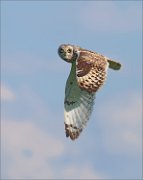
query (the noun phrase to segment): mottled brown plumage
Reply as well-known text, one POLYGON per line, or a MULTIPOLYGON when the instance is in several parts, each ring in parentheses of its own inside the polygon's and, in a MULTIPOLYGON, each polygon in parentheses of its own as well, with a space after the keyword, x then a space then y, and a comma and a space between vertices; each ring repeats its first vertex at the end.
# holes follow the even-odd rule
POLYGON ((107 72, 108 67, 113 69, 116 70, 120 69, 121 65, 121 64, 110 59, 102 55, 95 52, 89 51, 80 47, 67 44, 67 45, 64 44, 59 47, 58 52, 61 58, 67 62, 71 63, 72 65, 71 71, 68 79, 66 84, 65 97, 64 105, 65 109, 64 111, 65 119, 65 126, 66 136, 72 138, 70 139, 75 140, 79 136, 86 124, 90 117, 93 108, 95 96, 95 94, 100 87, 104 84, 106 78, 107 72))
POLYGON ((77 63, 77 81, 79 85, 81 88, 86 90, 90 92, 96 92, 103 84, 106 78, 106 73, 108 65, 107 59, 103 56, 96 53, 90 52, 89 52, 86 50, 82 50, 80 53, 80 55, 76 63, 77 63))

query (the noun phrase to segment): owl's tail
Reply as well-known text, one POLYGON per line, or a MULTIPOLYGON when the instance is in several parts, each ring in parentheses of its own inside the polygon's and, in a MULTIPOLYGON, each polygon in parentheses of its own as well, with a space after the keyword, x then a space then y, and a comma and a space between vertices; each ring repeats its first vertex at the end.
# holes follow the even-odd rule
POLYGON ((112 60, 107 58, 107 60, 109 64, 109 68, 113 69, 114 70, 119 70, 121 68, 121 64, 118 62, 116 62, 112 60))

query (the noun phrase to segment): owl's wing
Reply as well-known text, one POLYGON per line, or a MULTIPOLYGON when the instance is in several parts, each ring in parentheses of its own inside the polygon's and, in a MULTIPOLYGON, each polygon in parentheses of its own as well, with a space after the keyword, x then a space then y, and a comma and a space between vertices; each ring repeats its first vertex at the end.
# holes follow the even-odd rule
POLYGON ((95 93, 90 93, 80 88, 78 84, 77 85, 76 72, 76 64, 73 64, 72 67, 69 77, 66 84, 65 97, 64 105, 65 109, 64 111, 65 121, 65 126, 66 136, 71 138, 73 140, 77 138, 79 136, 83 129, 86 125, 87 121, 88 121, 92 111, 92 109, 94 102, 95 93))
POLYGON ((106 78, 107 71, 108 65, 107 59, 103 56, 99 54, 88 51, 81 51, 79 54, 79 56, 76 62, 76 75, 78 84, 80 87, 81 88, 89 92, 96 92, 103 84, 106 78))
POLYGON ((116 70, 119 70, 121 68, 121 64, 118 62, 114 61, 110 59, 107 59, 107 60, 109 64, 109 68, 116 70))

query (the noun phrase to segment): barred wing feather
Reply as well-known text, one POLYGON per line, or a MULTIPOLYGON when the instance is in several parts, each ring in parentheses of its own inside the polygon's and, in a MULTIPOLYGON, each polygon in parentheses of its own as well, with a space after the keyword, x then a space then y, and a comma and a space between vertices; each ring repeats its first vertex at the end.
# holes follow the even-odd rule
POLYGON ((90 93, 80 88, 78 84, 76 79, 75 64, 73 64, 72 67, 69 77, 66 84, 65 97, 64 105, 65 109, 64 111, 65 121, 65 126, 66 136, 69 137, 73 140, 77 138, 79 138, 78 137, 82 131, 90 117, 92 110, 93 105, 94 103, 95 93, 90 93))

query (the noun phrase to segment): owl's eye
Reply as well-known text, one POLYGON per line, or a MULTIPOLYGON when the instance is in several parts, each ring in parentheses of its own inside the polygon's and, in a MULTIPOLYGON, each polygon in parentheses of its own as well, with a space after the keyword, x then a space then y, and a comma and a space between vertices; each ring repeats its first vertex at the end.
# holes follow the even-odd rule
POLYGON ((61 48, 59 50, 60 55, 61 54, 65 51, 61 48))
POLYGON ((73 51, 70 49, 68 49, 67 52, 70 53, 73 51))

